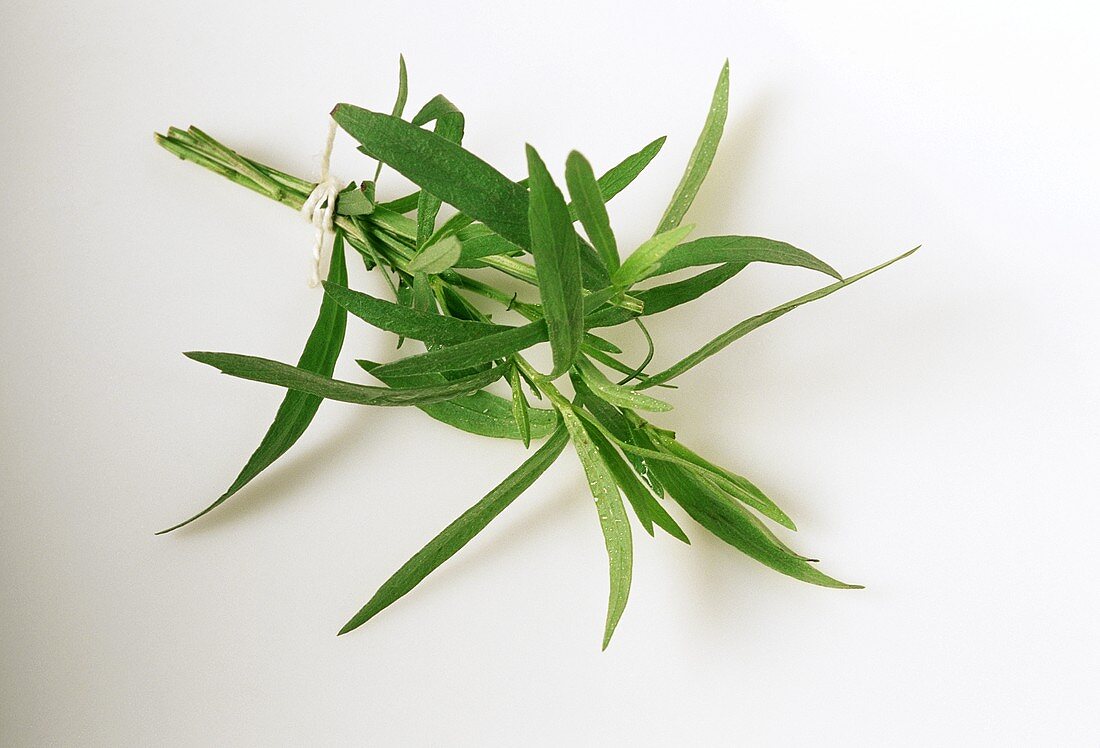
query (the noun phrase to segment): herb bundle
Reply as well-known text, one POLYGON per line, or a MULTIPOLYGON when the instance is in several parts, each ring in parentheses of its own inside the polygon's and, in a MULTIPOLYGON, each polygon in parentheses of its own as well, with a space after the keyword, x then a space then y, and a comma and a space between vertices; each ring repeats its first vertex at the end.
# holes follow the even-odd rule
MULTIPOLYGON (((682 178, 652 236, 622 259, 605 204, 630 184, 659 152, 665 140, 659 137, 597 178, 587 158, 574 151, 566 159, 563 193, 534 147, 526 146, 528 178, 516 183, 462 147, 465 115, 442 95, 432 98, 410 119, 404 119, 408 75, 401 59, 398 97, 390 115, 340 103, 330 115, 378 164, 373 179, 347 185, 336 197, 333 248, 318 317, 296 365, 231 353, 191 352, 185 355, 231 375, 288 389, 262 442, 225 493, 204 510, 162 533, 189 524, 229 499, 290 448, 308 427, 323 399, 378 406, 415 406, 438 421, 477 435, 541 443, 521 465, 404 564, 341 629, 342 634, 359 627, 409 591, 480 532, 542 474, 571 442, 587 477, 610 562, 610 596, 603 637, 605 649, 625 608, 631 583, 632 536, 627 504, 647 534, 659 529, 688 544, 688 536, 661 503, 667 495, 698 524, 743 553, 784 574, 826 588, 856 588, 819 572, 810 559, 789 548, 763 520, 794 531, 793 521, 751 481, 708 460, 639 413, 661 413, 673 408, 653 392, 746 334, 800 306, 832 294, 916 250, 848 278, 806 251, 782 242, 752 236, 689 237, 693 227, 681 224, 714 158, 728 110, 728 62, 722 69, 706 120, 682 178), (727 282, 753 261, 800 267, 832 277, 826 286, 736 324, 663 371, 647 373, 654 347, 643 320, 691 301, 727 282), (422 341, 426 350, 383 364, 359 359, 358 364, 382 385, 364 385, 331 378, 343 343, 348 313, 403 340, 422 341), (347 247, 390 285, 393 301, 348 288, 347 247), (623 362, 620 348, 597 332, 629 323, 639 326, 650 345, 640 364, 623 362), (384 202, 376 199, 376 185, 384 163, 419 186, 417 192, 384 202), (484 280, 485 267, 530 286, 530 300, 484 280), (547 341, 553 358, 550 372, 539 371, 523 357, 524 350, 547 341), (519 313, 528 323, 516 326, 491 320, 493 308, 519 313), (510 399, 484 389, 500 379, 508 383, 510 399), (663 279, 668 273, 703 268, 678 281, 663 279), (437 220, 443 202, 456 209, 451 219, 437 220), (565 377, 571 385, 572 398, 558 387, 565 377)), ((162 148, 289 207, 300 210, 317 185, 242 156, 194 127, 155 136, 162 148)))

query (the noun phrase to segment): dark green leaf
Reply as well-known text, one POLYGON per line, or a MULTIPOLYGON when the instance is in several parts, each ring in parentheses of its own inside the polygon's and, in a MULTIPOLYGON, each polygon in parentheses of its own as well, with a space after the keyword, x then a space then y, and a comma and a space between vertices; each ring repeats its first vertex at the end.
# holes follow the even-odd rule
POLYGON ((502 358, 547 340, 547 328, 544 319, 520 327, 506 328, 499 332, 402 359, 385 365, 378 370, 386 375, 401 376, 458 370, 502 358))
POLYGON ((712 99, 704 127, 694 148, 682 178, 655 232, 659 234, 679 225, 684 215, 692 203, 712 163, 724 128, 728 107, 729 83, 729 64, 727 60, 722 69, 712 99))
POLYGON ((606 648, 625 608, 629 594, 632 572, 632 541, 628 518, 615 480, 589 436, 584 426, 566 402, 559 411, 584 469, 592 495, 595 501, 609 559, 610 581, 609 601, 602 648, 606 648))
POLYGON ((646 531, 652 536, 654 523, 676 538, 690 545, 690 540, 676 522, 646 488, 609 441, 596 428, 586 425, 586 430, 614 478, 631 505, 646 531))
POLYGON ((609 201, 632 182, 660 151, 666 139, 663 135, 648 144, 638 152, 629 156, 602 176, 597 180, 602 198, 605 203, 609 201))
POLYGON ((337 380, 300 368, 268 359, 238 354, 210 352, 187 352, 185 356, 214 367, 229 375, 309 393, 324 398, 357 404, 381 406, 397 406, 416 405, 443 401, 478 390, 499 379, 504 370, 496 367, 471 376, 417 388, 397 389, 374 387, 337 380))
POLYGON ((696 351, 667 369, 650 377, 636 386, 639 390, 670 380, 690 369, 744 335, 802 305, 825 297, 912 254, 918 248, 914 248, 898 257, 846 279, 822 288, 743 321, 720 335, 696 351))
MULTIPOLYGON (((516 423, 510 401, 489 392, 482 390, 472 394, 459 396, 446 401, 416 406, 422 411, 436 420, 467 432, 488 437, 525 440, 525 446, 532 439, 543 439, 558 426, 559 420, 556 411, 542 408, 527 408, 527 432, 521 432, 516 423)), ((378 372, 379 364, 359 359, 359 364, 387 385, 399 389, 445 383, 446 379, 442 374, 425 374, 406 377, 392 377, 378 372)))
POLYGON ((489 323, 470 321, 419 310, 390 302, 332 283, 324 283, 325 293, 347 311, 376 327, 412 339, 442 344, 460 343, 496 333, 516 329, 489 323))
POLYGON ((572 151, 567 158, 565 176, 574 210, 594 247, 601 254, 608 269, 615 270, 619 265, 618 249, 600 189, 590 164, 578 151, 572 151))
MULTIPOLYGON (((457 144, 461 144, 464 132, 465 119, 462 113, 451 102, 441 95, 437 95, 425 105, 413 119, 411 123, 419 127, 435 120, 435 132, 440 136, 457 144)), ((441 205, 440 199, 427 191, 421 191, 418 204, 417 217, 417 246, 422 248, 434 232, 436 219, 441 205)))
POLYGON ((576 358, 583 340, 584 326, 580 261, 576 237, 563 195, 554 183, 542 160, 529 144, 526 148, 530 186, 529 222, 532 253, 534 257, 542 307, 548 330, 554 365, 550 376, 555 377, 567 371, 576 358))
MULTIPOLYGON (((399 57, 399 83, 397 96, 392 111, 392 116, 398 118, 402 116, 407 101, 408 87, 407 69, 402 53, 399 57)), ((374 181, 377 182, 382 169, 382 161, 379 159, 375 174, 374 181)))
POLYGON ((481 159, 445 138, 393 117, 346 104, 339 104, 332 112, 333 117, 343 129, 362 144, 363 152, 388 164, 416 184, 473 219, 484 223, 505 238, 522 247, 529 246, 527 190, 509 179, 481 159))
MULTIPOLYGON (((289 449, 304 432, 313 419, 322 399, 318 396, 290 389, 281 403, 274 420, 257 448, 231 486, 207 508, 190 518, 161 532, 165 533, 183 526, 211 511, 236 493, 289 449)), ((342 308, 326 296, 322 300, 319 314, 298 362, 299 368, 323 375, 331 375, 343 343, 346 325, 346 314, 342 308)), ((343 234, 339 232, 335 236, 328 274, 329 282, 342 284, 347 282, 343 234)))
POLYGON ((360 626, 410 591, 428 575, 463 547, 532 484, 558 457, 568 441, 566 429, 560 427, 539 449, 514 472, 428 543, 383 584, 370 600, 338 633, 344 634, 360 626))
POLYGON ((827 587, 852 589, 860 586, 843 583, 820 572, 802 556, 793 552, 782 543, 757 519, 743 507, 714 488, 704 479, 670 464, 653 462, 651 466, 669 493, 693 519, 716 536, 752 558, 782 573, 805 582, 827 587))
POLYGON ((707 460, 685 446, 676 439, 656 432, 651 438, 660 448, 710 471, 713 475, 712 482, 731 496, 751 507, 770 519, 793 531, 797 529, 793 520, 757 487, 747 479, 707 460))
MULTIPOLYGON (((731 263, 698 274, 687 279, 632 293, 643 303, 643 315, 648 316, 664 311, 694 300, 728 280, 744 269, 745 264, 731 263)), ((624 308, 607 308, 590 315, 586 322, 589 327, 607 327, 622 324, 637 316, 624 308)))

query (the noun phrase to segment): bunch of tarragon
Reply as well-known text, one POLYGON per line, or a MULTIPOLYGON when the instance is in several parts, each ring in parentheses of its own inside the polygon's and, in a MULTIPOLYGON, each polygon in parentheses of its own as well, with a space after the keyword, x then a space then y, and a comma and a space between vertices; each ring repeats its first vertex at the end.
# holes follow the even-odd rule
MULTIPOLYGON (((356 629, 410 590, 481 531, 543 473, 571 442, 584 470, 606 544, 610 568, 610 594, 603 639, 605 648, 626 606, 632 576, 632 536, 626 503, 650 536, 655 526, 687 544, 688 537, 660 501, 668 496, 702 527, 755 560, 796 579, 826 587, 853 588, 820 572, 808 558, 789 548, 761 518, 793 531, 791 519, 751 481, 709 461, 639 413, 666 412, 672 407, 652 393, 742 336, 800 306, 841 289, 897 260, 846 278, 809 253, 782 242, 752 236, 717 236, 689 239, 692 228, 681 223, 711 165, 725 123, 728 98, 728 62, 722 69, 704 126, 682 178, 652 237, 622 257, 604 204, 631 183, 663 147, 662 136, 597 178, 585 157, 574 151, 566 159, 564 176, 569 202, 534 148, 526 146, 528 177, 517 183, 462 147, 465 115, 441 95, 429 100, 410 121, 403 118, 408 79, 402 58, 398 99, 390 115, 339 103, 330 116, 379 164, 372 180, 348 184, 336 199, 333 244, 319 315, 296 365, 240 354, 192 352, 185 355, 231 375, 288 389, 267 435, 228 490, 209 507, 171 530, 195 520, 226 501, 292 446, 308 426, 323 399, 378 406, 415 406, 438 421, 477 435, 542 443, 521 465, 399 568, 339 633, 356 629), (691 301, 727 282, 753 261, 795 266, 832 276, 829 285, 736 324, 663 371, 646 373, 654 351, 643 320, 691 301), (347 312, 403 340, 423 341, 425 350, 388 363, 357 362, 383 386, 358 384, 331 378, 344 338, 347 312), (393 301, 349 289, 345 257, 347 246, 388 282, 393 301), (621 360, 619 347, 596 332, 626 324, 638 325, 649 342, 649 354, 638 365, 621 360), (410 179, 420 190, 395 200, 378 201, 375 184, 384 163, 410 179), (524 359, 524 350, 548 341, 553 367, 543 372, 524 359), (531 298, 500 288, 485 268, 530 285, 531 298), (519 326, 493 322, 491 311, 519 313, 528 322, 519 326), (508 383, 510 398, 484 389, 500 379, 508 383), (437 222, 442 202, 456 209, 451 218, 437 222), (669 273, 707 267, 670 283, 669 273), (529 394, 549 406, 533 408, 529 394)), ((239 155, 198 129, 171 129, 156 141, 169 151, 293 209, 300 209, 316 185, 239 155)))

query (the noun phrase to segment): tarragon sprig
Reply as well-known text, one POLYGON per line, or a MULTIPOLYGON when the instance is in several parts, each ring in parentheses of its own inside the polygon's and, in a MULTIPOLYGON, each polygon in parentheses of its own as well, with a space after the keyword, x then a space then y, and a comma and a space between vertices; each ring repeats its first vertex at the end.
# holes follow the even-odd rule
MULTIPOLYGON (((527 146, 528 178, 516 183, 462 146, 466 118, 454 104, 439 94, 406 121, 407 73, 401 59, 398 99, 390 115, 340 103, 330 115, 378 164, 373 180, 348 184, 337 197, 333 249, 319 315, 296 366, 240 354, 192 352, 186 355, 228 374, 286 388, 286 395, 264 439, 225 493, 205 509, 162 533, 189 524, 229 499, 290 448, 309 426, 323 398, 376 406, 415 406, 438 421, 475 435, 542 442, 526 461, 431 541, 388 579, 339 633, 354 630, 403 596, 489 524, 572 444, 586 476, 606 543, 610 572, 610 595, 602 645, 606 647, 626 606, 632 578, 632 537, 627 505, 650 536, 658 528, 687 544, 688 536, 660 501, 667 496, 698 524, 747 555, 788 576, 824 587, 856 588, 820 572, 809 559, 788 547, 763 520, 793 531, 796 525, 764 492, 747 479, 704 458, 638 412, 667 412, 673 405, 643 390, 664 386, 742 336, 804 304, 824 297, 916 251, 846 278, 810 253, 779 241, 749 236, 689 237, 694 227, 681 225, 716 154, 728 107, 728 63, 723 66, 705 123, 681 180, 652 237, 622 258, 605 204, 634 180, 663 147, 659 137, 597 178, 586 157, 573 151, 566 160, 564 193, 535 148, 527 146), (646 374, 653 344, 642 320, 693 300, 725 283, 753 262, 793 266, 832 276, 831 284, 736 324, 662 372, 646 374), (357 361, 382 387, 332 379, 349 314, 404 340, 422 341, 426 350, 386 363, 357 361), (369 269, 382 273, 394 294, 391 301, 349 288, 345 256, 348 246, 369 269), (598 333, 628 323, 639 325, 651 348, 642 364, 633 365, 620 359, 621 349, 598 333), (384 163, 419 186, 415 193, 379 203, 375 186, 384 163), (535 296, 522 299, 466 271, 486 267, 529 285, 535 296), (523 351, 548 341, 554 363, 542 373, 524 358, 523 351), (526 325, 494 323, 485 307, 519 313, 526 325), (676 281, 651 281, 676 271, 710 268, 676 281), (502 398, 485 387, 506 380, 511 396, 502 398), (457 212, 441 224, 437 215, 444 202, 457 212), (604 369, 627 375, 616 381, 604 369)), ((156 141, 167 150, 288 207, 299 210, 316 185, 238 154, 197 128, 170 129, 156 141)))

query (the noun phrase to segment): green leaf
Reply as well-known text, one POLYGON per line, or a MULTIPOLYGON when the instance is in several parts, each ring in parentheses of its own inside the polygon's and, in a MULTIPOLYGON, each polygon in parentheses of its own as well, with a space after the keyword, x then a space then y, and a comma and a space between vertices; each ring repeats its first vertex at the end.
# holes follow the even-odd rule
POLYGON ((672 536, 689 545, 690 540, 680 527, 642 483, 609 441, 603 437, 598 429, 586 425, 586 430, 623 493, 631 504, 642 525, 652 537, 653 533, 653 524, 657 524, 672 536))
MULTIPOLYGON (((284 397, 273 421, 259 445, 229 488, 213 503, 197 514, 157 534, 166 533, 186 525, 213 510, 235 494, 289 449, 305 431, 316 413, 322 398, 290 389, 284 397)), ((322 299, 320 311, 298 362, 299 368, 324 375, 332 374, 343 343, 346 325, 346 312, 327 296, 322 299)), ((329 283, 347 283, 343 232, 336 232, 328 274, 329 283)))
POLYGON ((374 387, 332 379, 298 367, 267 359, 239 354, 197 351, 184 353, 189 358, 214 367, 229 375, 309 393, 324 398, 357 404, 381 406, 397 406, 416 405, 442 401, 478 390, 499 379, 505 371, 497 367, 466 377, 417 388, 398 389, 374 387))
POLYGON ((456 265, 460 267, 483 267, 484 263, 477 261, 482 258, 497 255, 505 255, 509 256, 522 254, 524 250, 495 233, 487 227, 481 224, 477 224, 459 229, 454 235, 460 240, 462 245, 461 258, 456 265))
POLYGON ((473 219, 483 223, 505 238, 524 248, 529 246, 527 190, 509 179, 484 161, 447 139, 394 117, 374 112, 347 104, 338 104, 331 115, 346 132, 361 143, 363 152, 388 164, 416 184, 473 219))
POLYGON ((342 635, 360 626, 410 591, 433 571, 468 543, 521 494, 553 463, 563 450, 568 440, 565 428, 559 428, 537 451, 516 470, 434 538, 407 562, 382 585, 370 600, 338 633, 342 635))
POLYGON ((547 325, 554 365, 550 377, 555 377, 567 371, 577 357, 583 339, 584 327, 580 259, 576 237, 563 195, 554 183, 542 160, 532 146, 526 146, 530 186, 529 222, 532 253, 534 257, 542 307, 547 325))
POLYGON ((625 408, 642 410, 654 412, 666 412, 672 410, 672 405, 659 399, 647 396, 632 389, 612 382, 590 362, 583 357, 578 360, 577 365, 586 384, 594 394, 614 405, 625 408))
MULTIPOLYGON (((402 53, 399 57, 399 83, 397 96, 392 111, 392 116, 398 118, 402 116, 407 101, 408 89, 408 81, 406 64, 402 53)), ((377 182, 382 169, 382 161, 379 159, 375 174, 374 181, 377 182)))
POLYGON ((606 648, 625 608, 629 594, 632 572, 632 541, 628 518, 615 480, 581 422, 567 403, 559 410, 585 472, 591 492, 595 502, 609 560, 610 582, 609 602, 602 647, 606 648))
POLYGON ((384 365, 378 370, 386 375, 402 376, 458 370, 503 358, 547 340, 548 335, 545 320, 539 320, 520 327, 505 328, 499 332, 405 358, 384 365))
POLYGON ((918 247, 884 263, 841 281, 822 288, 743 321, 712 340, 701 348, 660 373, 651 376, 636 386, 638 390, 668 381, 690 369, 744 335, 800 306, 825 297, 912 254, 918 247))
MULTIPOLYGON (((464 132, 465 117, 451 102, 441 95, 437 95, 424 106, 412 121, 413 125, 422 126, 435 120, 435 132, 440 136, 457 144, 461 144, 464 132)), ((422 248, 434 232, 436 219, 441 205, 441 200, 429 192, 422 190, 419 197, 417 215, 417 246, 422 248)))
MULTIPOLYGON (((483 390, 471 394, 459 396, 442 402, 418 405, 418 409, 434 419, 466 432, 489 437, 525 440, 525 445, 529 445, 531 439, 542 439, 551 433, 559 424, 560 420, 555 410, 529 407, 526 413, 527 431, 521 432, 515 420, 511 401, 483 390)), ((378 372, 379 365, 371 361, 358 360, 359 365, 389 386, 399 389, 445 383, 447 378, 440 374, 424 374, 405 377, 394 377, 378 372)))
POLYGON ((613 281, 618 287, 627 289, 643 277, 670 251, 675 247, 694 229, 694 225, 675 227, 652 237, 641 245, 625 260, 620 268, 614 273, 613 281))
POLYGON ((715 489, 705 480, 668 463, 652 463, 651 467, 674 500, 698 523, 721 539, 752 558, 775 570, 799 580, 824 587, 855 589, 861 586, 843 583, 820 572, 808 560, 786 547, 756 518, 742 506, 715 489))
POLYGON ((432 275, 442 273, 455 265, 461 256, 462 246, 459 240, 453 236, 449 236, 425 247, 409 261, 407 268, 410 273, 424 273, 432 275))
POLYGON ((799 267, 815 270, 842 280, 841 275, 829 265, 811 254, 786 243, 759 237, 741 236, 713 236, 695 240, 674 246, 645 277, 660 275, 695 266, 734 263, 748 264, 754 262, 761 262, 799 267))
POLYGON ((793 531, 798 530, 790 517, 749 480, 707 460, 685 446, 676 439, 665 434, 650 432, 651 438, 659 447, 668 452, 704 468, 712 473, 712 482, 734 498, 751 507, 770 519, 793 531))
POLYGON ((728 107, 729 85, 729 64, 727 60, 722 69, 712 99, 710 108, 702 131, 693 150, 682 178, 655 232, 659 234, 679 225, 688 209, 694 200, 712 164, 725 124, 728 107))
POLYGON ((418 207, 420 192, 419 190, 408 195, 389 201, 377 203, 376 207, 381 208, 399 214, 404 214, 410 212, 418 207))
POLYGON ((512 398, 512 406, 514 421, 523 440, 525 447, 529 447, 531 438, 531 428, 529 415, 530 407, 523 392, 521 380, 518 367, 513 365, 508 374, 508 380, 511 388, 512 398))
POLYGON ((609 170, 597 180, 603 201, 606 203, 633 182, 636 178, 661 150, 666 139, 663 135, 656 139, 609 170))
POLYGON ((470 321, 419 310, 374 297, 331 282, 325 282, 324 287, 326 295, 347 311, 374 326, 412 339, 441 344, 454 344, 492 334, 515 329, 505 326, 482 322, 470 321))
POLYGON ((566 183, 573 202, 574 210, 595 248, 601 255, 609 271, 619 267, 619 259, 617 246, 602 195, 591 166, 581 153, 573 151, 567 156, 565 175, 566 183))
POLYGON ((359 186, 352 184, 338 194, 335 214, 351 216, 367 215, 373 212, 376 207, 374 197, 374 182, 364 182, 359 186))

